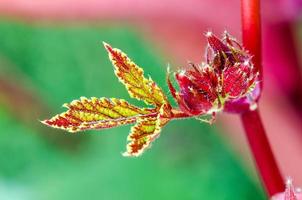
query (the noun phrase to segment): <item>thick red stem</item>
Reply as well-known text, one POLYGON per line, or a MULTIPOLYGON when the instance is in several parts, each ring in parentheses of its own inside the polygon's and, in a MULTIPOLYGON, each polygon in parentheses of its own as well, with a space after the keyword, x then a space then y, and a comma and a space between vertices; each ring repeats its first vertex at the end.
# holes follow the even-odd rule
POLYGON ((284 182, 281 175, 272 151, 261 120, 258 110, 251 111, 241 114, 241 118, 251 150, 258 169, 259 174, 261 177, 264 185, 269 196, 272 196, 277 193, 284 191, 284 182))
MULTIPOLYGON (((260 176, 267 192, 270 197, 277 193, 284 191, 284 182, 273 154, 267 137, 259 114, 258 110, 244 112, 241 116, 241 118, 245 131, 250 147, 252 153, 260 176)), ((260 0, 241 0, 242 28, 242 38, 244 47, 248 50, 253 57, 253 62, 255 66, 256 70, 258 70, 260 74, 259 81, 260 79, 261 89, 263 84, 262 74, 261 51, 261 29, 260 6, 260 0)))
MULTIPOLYGON (((248 50, 251 55, 253 55, 253 62, 255 66, 255 70, 259 71, 260 75, 260 80, 264 80, 262 78, 262 70, 261 61, 262 57, 261 46, 261 28, 260 7, 260 0, 241 0, 241 8, 242 36, 242 40, 244 47, 248 50)), ((262 89, 262 82, 260 82, 261 86, 262 89)))

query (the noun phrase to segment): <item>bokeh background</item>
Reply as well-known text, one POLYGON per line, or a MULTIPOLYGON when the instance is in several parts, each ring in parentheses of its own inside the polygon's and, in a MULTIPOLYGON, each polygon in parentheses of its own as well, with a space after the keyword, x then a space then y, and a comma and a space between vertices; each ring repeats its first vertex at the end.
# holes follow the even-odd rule
MULTIPOLYGON (((184 1, 168 0, 164 1, 110 0, 0 0, 0 200, 48 200, 107 199, 111 200, 166 199, 260 200, 265 198, 264 192, 259 182, 238 116, 222 114, 218 116, 218 122, 213 126, 194 120, 187 120, 169 123, 151 149, 139 158, 124 158, 121 154, 125 149, 129 127, 98 131, 89 131, 77 134, 71 134, 43 126, 39 121, 63 111, 62 104, 84 96, 125 98, 136 105, 143 105, 139 102, 129 98, 124 86, 118 82, 101 41, 105 41, 123 50, 138 64, 168 93, 168 89, 165 80, 166 68, 169 63, 176 70, 187 65, 187 60, 199 63, 204 59, 205 39, 202 34, 210 29, 219 36, 225 29, 240 40, 240 0, 221 1, 191 0, 184 1)), ((302 186, 302 98, 301 51, 302 37, 301 2, 292 0, 264 1, 262 8, 263 26, 263 59, 265 75, 265 88, 260 108, 271 143, 284 177, 291 176, 297 186, 302 186)))

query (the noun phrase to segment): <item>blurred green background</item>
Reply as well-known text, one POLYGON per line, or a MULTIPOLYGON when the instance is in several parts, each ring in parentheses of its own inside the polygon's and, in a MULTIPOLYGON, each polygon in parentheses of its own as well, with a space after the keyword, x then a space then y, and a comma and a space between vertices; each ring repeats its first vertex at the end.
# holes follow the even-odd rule
POLYGON ((86 132, 78 134, 71 134, 58 130, 51 129, 40 124, 39 120, 50 117, 65 110, 60 106, 81 96, 110 97, 125 98, 138 106, 143 104, 130 98, 115 76, 107 55, 100 42, 105 41, 125 52, 151 76, 166 92, 165 75, 165 62, 161 53, 150 41, 146 41, 132 25, 88 25, 23 23, 13 21, 1 20, 0 25, 0 200, 74 200, 91 199, 127 200, 146 199, 176 199, 259 200, 264 199, 263 192, 251 177, 232 150, 225 144, 216 127, 193 120, 173 121, 165 127, 159 139, 155 141, 151 149, 138 158, 124 158, 121 154, 125 149, 127 135, 130 127, 124 127, 108 130, 86 132))

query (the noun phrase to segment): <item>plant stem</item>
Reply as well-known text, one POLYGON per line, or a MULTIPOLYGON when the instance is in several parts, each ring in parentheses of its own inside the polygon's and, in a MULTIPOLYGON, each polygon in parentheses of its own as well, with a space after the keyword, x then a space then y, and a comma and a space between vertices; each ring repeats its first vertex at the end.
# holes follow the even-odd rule
POLYGON ((258 110, 246 112, 241 115, 241 118, 251 150, 255 161, 258 168, 259 174, 265 187, 267 192, 268 192, 269 196, 273 196, 275 194, 284 191, 284 183, 276 162, 267 137, 260 117, 258 110))
MULTIPOLYGON (((252 153, 260 175, 263 183, 267 192, 270 197, 277 193, 284 191, 284 182, 278 167, 272 151, 267 137, 260 117, 258 109, 257 110, 244 112, 241 116, 241 118, 250 147, 252 153)), ((248 50, 253 57, 253 62, 255 66, 255 70, 259 71, 259 78, 262 89, 263 82, 261 56, 261 28, 260 5, 260 0, 241 0, 242 28, 242 38, 244 47, 248 50)))
MULTIPOLYGON (((260 75, 259 79, 262 80, 262 70, 261 61, 262 57, 261 46, 261 27, 260 6, 260 0, 241 0, 241 11, 242 33, 242 41, 244 45, 245 48, 249 51, 252 56, 253 54, 253 62, 255 66, 255 70, 259 71, 260 75)), ((261 86, 262 89, 262 82, 260 82, 261 86)))

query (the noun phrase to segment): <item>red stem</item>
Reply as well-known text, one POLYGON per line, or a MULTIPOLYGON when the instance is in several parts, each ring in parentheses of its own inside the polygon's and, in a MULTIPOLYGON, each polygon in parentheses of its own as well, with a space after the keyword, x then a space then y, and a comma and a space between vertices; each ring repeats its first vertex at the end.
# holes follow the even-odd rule
MULTIPOLYGON (((245 48, 249 51, 252 56, 253 54, 253 62, 255 66, 255 70, 259 71, 260 73, 260 80, 264 80, 262 78, 262 69, 261 62, 262 58, 261 45, 261 28, 260 7, 260 0, 241 0, 241 10, 242 32, 242 40, 245 48)), ((262 89, 262 82, 260 82, 261 86, 262 89)))
POLYGON ((277 193, 284 191, 284 183, 276 162, 267 137, 260 117, 258 110, 250 111, 245 113, 241 115, 241 118, 251 150, 253 154, 257 167, 263 183, 270 197, 277 193))
MULTIPOLYGON (((284 182, 276 162, 263 126, 258 110, 253 111, 247 111, 242 114, 241 118, 250 147, 256 164, 263 183, 267 192, 270 197, 277 193, 284 191, 284 182)), ((241 0, 242 26, 242 35, 243 43, 244 47, 248 50, 253 57, 253 61, 256 68, 260 73, 259 81, 260 79, 261 89, 263 84, 262 80, 261 45, 261 29, 260 6, 260 0, 241 0)))

